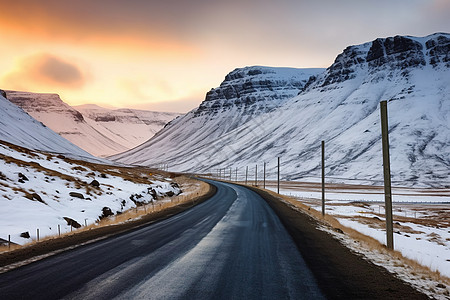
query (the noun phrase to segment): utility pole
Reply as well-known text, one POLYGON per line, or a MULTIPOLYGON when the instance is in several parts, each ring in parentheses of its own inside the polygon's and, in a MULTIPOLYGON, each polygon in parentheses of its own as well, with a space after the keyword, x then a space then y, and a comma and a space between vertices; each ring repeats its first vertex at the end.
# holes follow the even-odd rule
POLYGON ((247 185, 248 171, 248 166, 246 166, 246 170, 245 181, 245 185, 247 185))
POLYGON ((258 169, 256 164, 255 169, 255 186, 257 186, 257 175, 258 169))
POLYGON ((232 169, 230 166, 230 183, 232 180, 232 169))
POLYGON ((280 157, 278 157, 278 161, 277 174, 277 192, 279 195, 280 191, 280 157))
POLYGON ((394 249, 393 240, 393 228, 392 205, 391 183, 390 164, 389 146, 388 127, 387 101, 380 101, 381 119, 382 142, 383 162, 384 183, 385 201, 385 211, 387 243, 387 247, 390 249, 394 249))
POLYGON ((238 181, 238 169, 236 166, 235 172, 236 182, 238 181))
POLYGON ((264 162, 264 166, 263 177, 263 187, 265 190, 266 184, 265 180, 266 178, 266 162, 264 162))
POLYGON ((321 157, 321 161, 322 179, 322 216, 326 215, 325 214, 325 141, 322 141, 321 144, 322 153, 321 157))

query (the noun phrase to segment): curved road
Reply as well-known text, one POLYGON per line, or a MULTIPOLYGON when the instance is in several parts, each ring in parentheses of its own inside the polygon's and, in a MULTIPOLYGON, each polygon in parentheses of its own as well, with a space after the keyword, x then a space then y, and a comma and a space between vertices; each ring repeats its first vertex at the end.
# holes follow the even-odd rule
POLYGON ((0 275, 0 299, 7 299, 202 299, 296 299, 307 298, 320 299, 324 297, 290 236, 274 213, 260 196, 245 188, 226 183, 212 182, 218 189, 215 196, 191 209, 163 221, 123 234, 65 252, 0 275))

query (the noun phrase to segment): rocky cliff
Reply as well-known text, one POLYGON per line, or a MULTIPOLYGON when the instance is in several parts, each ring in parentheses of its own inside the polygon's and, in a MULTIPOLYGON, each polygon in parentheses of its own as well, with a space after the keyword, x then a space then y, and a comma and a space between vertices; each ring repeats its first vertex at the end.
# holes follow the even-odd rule
MULTIPOLYGON (((213 172, 220 168, 237 168, 242 171, 245 167, 268 162, 268 173, 274 174, 276 157, 281 157, 284 179, 313 179, 320 176, 320 146, 322 140, 326 142, 326 173, 330 180, 339 181, 357 180, 382 184, 381 141, 379 107, 380 100, 388 100, 391 154, 391 168, 394 185, 448 186, 450 178, 450 99, 449 34, 438 33, 423 37, 399 36, 377 39, 367 43, 347 47, 324 72, 317 74, 306 82, 299 95, 282 100, 280 105, 266 109, 243 122, 242 115, 237 119, 241 122, 227 131, 221 129, 231 127, 239 110, 226 102, 238 95, 223 82, 225 92, 212 90, 208 95, 207 99, 215 99, 216 95, 225 95, 209 102, 218 104, 210 106, 206 99, 200 113, 202 122, 196 123, 195 112, 188 118, 180 118, 171 126, 157 135, 147 143, 116 158, 120 161, 150 165, 159 162, 169 163, 175 170, 197 172, 213 172)), ((246 89, 241 85, 237 92, 248 91, 258 94, 257 88, 246 89)), ((254 105, 261 105, 264 101, 248 101, 254 105)), ((226 76, 231 80, 240 80, 238 76, 226 76)))
POLYGON ((7 94, 4 91, 0 90, 0 141, 11 143, 26 148, 50 152, 63 153, 77 158, 92 159, 93 157, 83 150, 68 141, 33 118, 22 109, 9 101, 3 96, 7 94))
MULTIPOLYGON (((148 142, 132 150, 133 154, 144 150, 151 144, 156 143, 161 146, 154 154, 162 153, 166 156, 179 156, 176 154, 185 151, 180 149, 198 149, 208 145, 211 141, 232 131, 258 116, 269 112, 282 105, 286 100, 295 96, 302 90, 311 76, 315 76, 325 69, 310 69, 278 68, 255 66, 236 69, 228 74, 219 87, 210 90, 206 95, 205 99, 198 108, 170 122, 164 129, 159 132, 148 142)), ((135 158, 145 165, 148 156, 139 154, 140 158, 135 158)), ((126 151, 123 155, 119 154, 117 158, 121 157, 126 158, 131 153, 126 151)))
POLYGON ((219 87, 212 89, 207 93, 205 99, 194 113, 194 117, 205 115, 215 116, 228 110, 233 107, 238 107, 244 115, 254 116, 263 113, 267 112, 283 104, 284 100, 291 98, 299 93, 307 83, 310 77, 321 73, 324 69, 304 69, 282 68, 275 68, 256 66, 251 67, 239 68, 226 75, 225 80, 221 83, 219 87))
POLYGON ((27 92, 5 91, 9 100, 22 108, 34 118, 41 122, 60 135, 93 155, 102 157, 125 151, 142 143, 150 138, 169 121, 179 115, 172 113, 164 113, 127 109, 112 110, 93 105, 88 105, 72 107, 62 101, 58 94, 33 93, 27 92))

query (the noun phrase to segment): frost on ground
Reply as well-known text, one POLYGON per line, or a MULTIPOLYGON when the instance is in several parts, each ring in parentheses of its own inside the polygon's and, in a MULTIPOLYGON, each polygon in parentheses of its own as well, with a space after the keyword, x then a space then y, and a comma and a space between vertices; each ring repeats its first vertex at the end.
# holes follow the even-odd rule
POLYGON ((94 224, 106 216, 119 214, 129 209, 149 203, 163 202, 182 192, 179 186, 173 179, 163 176, 145 168, 130 168, 97 164, 81 161, 73 160, 59 154, 51 154, 24 148, 0 141, 0 245, 7 243, 9 234, 12 243, 23 245, 37 239, 38 229, 40 238, 70 231, 74 228, 94 224))
MULTIPOLYGON (((448 299, 450 288, 448 284, 450 276, 450 189, 429 189, 393 188, 394 247, 402 256, 439 273, 441 281, 429 278, 389 253, 383 249, 373 249, 369 251, 358 242, 350 239, 344 234, 329 229, 325 229, 337 237, 345 244, 355 251, 361 253, 376 264, 382 265, 402 279, 411 283, 432 297, 448 299)), ((326 214, 334 217, 344 226, 355 230, 378 241, 382 244, 386 244, 384 196, 382 187, 354 185, 345 185, 331 184, 326 190, 326 214)), ((281 184, 280 193, 294 198, 317 211, 321 211, 321 184, 290 182, 281 184)), ((276 192, 276 186, 270 183, 269 189, 276 192)))

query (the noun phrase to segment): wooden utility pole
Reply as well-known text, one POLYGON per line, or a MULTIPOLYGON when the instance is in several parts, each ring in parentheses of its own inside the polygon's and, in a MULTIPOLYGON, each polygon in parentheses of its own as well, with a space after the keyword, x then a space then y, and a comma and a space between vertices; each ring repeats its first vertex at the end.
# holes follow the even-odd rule
POLYGON ((321 144, 322 153, 321 157, 321 161, 322 179, 322 214, 324 217, 325 213, 325 141, 322 141, 321 144))
POLYGON ((381 119, 382 142, 383 162, 384 180, 385 202, 385 214, 386 224, 387 246, 390 250, 394 248, 393 241, 393 228, 392 205, 391 183, 390 164, 389 145, 388 128, 387 101, 380 101, 381 119))
POLYGON ((280 157, 278 157, 278 161, 277 174, 277 192, 279 195, 280 191, 280 157))
POLYGON ((246 166, 246 170, 245 181, 245 185, 247 185, 248 171, 248 166, 246 166))
POLYGON ((238 181, 238 169, 236 166, 235 172, 236 182, 238 181))
POLYGON ((257 186, 257 175, 258 169, 256 164, 255 169, 255 186, 257 186))
POLYGON ((265 181, 266 177, 266 162, 264 162, 264 166, 263 177, 263 187, 265 190, 266 186, 266 179, 265 181))
POLYGON ((230 179, 228 180, 232 181, 232 169, 230 166, 230 179))

